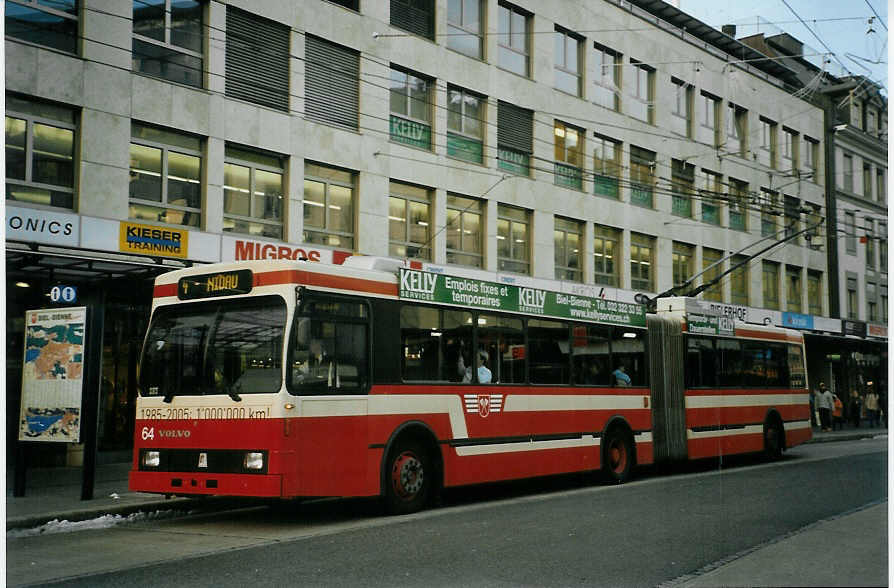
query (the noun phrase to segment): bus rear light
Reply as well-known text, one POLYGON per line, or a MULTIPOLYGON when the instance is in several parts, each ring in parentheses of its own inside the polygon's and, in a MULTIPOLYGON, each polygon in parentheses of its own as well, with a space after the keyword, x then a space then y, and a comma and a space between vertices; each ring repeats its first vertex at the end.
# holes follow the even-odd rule
POLYGON ((142 466, 147 467, 154 468, 159 467, 160 463, 160 451, 144 451, 142 461, 142 466))
POLYGON ((262 452, 246 452, 243 465, 246 470, 261 470, 264 466, 264 457, 262 452))

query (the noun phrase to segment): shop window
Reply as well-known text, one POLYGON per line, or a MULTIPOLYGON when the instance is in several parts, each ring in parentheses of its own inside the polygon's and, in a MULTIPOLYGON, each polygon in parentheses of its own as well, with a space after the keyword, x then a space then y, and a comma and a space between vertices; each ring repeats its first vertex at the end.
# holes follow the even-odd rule
POLYGON ((692 196, 694 192, 695 166, 682 160, 672 159, 672 214, 687 218, 692 218, 692 196))
POLYGON ((484 202, 478 200, 451 194, 447 196, 447 209, 446 250, 448 263, 473 267, 483 267, 483 222, 484 202))
POLYGON ((654 272, 652 268, 654 257, 654 248, 655 238, 637 233, 631 233, 630 256, 631 289, 650 292, 654 291, 654 272))
POLYGON ((12 203, 26 203, 72 209, 74 204, 74 152, 77 116, 74 110, 51 104, 31 101, 14 95, 6 94, 6 144, 5 148, 6 170, 6 200, 12 203))
POLYGON ((582 266, 582 255, 581 246, 583 235, 583 224, 579 221, 556 217, 554 232, 554 271, 556 280, 582 281, 583 277, 582 266))
POLYGON ((499 67, 526 77, 530 77, 530 32, 531 14, 510 4, 501 2, 498 7, 498 61, 499 67))
POLYGON ((621 230, 596 224, 594 231, 594 271, 595 283, 615 287, 619 287, 619 258, 621 250, 621 230))
POLYGON ((130 189, 129 218, 141 221, 151 221, 197 227, 201 226, 202 176, 202 140, 194 136, 144 125, 133 122, 132 127, 132 137, 130 147, 130 189))
POLYGON ((762 270, 763 307, 768 309, 779 310, 779 264, 775 262, 763 261, 762 270))
POLYGON ((615 199, 620 199, 619 181, 621 168, 621 157, 622 143, 618 141, 596 134, 593 139, 594 145, 593 152, 594 194, 605 196, 615 199))
POLYGON ((401 258, 431 259, 430 233, 431 221, 431 190, 393 181, 389 185, 389 256, 401 258))
POLYGON ((354 197, 356 174, 352 172, 306 162, 304 182, 304 221, 303 242, 317 244, 349 250, 354 250, 355 227, 354 210, 355 204, 354 197))
POLYGON ((240 233, 275 239, 283 239, 284 167, 284 157, 227 146, 225 154, 226 160, 224 167, 224 212, 223 231, 240 233))
POLYGON ((6 0, 5 5, 5 34, 9 37, 69 53, 78 53, 78 26, 79 2, 75 0, 55 0, 51 3, 44 0, 6 0))
POLYGON ((205 44, 204 15, 205 6, 202 2, 191 0, 133 0, 133 34, 132 47, 134 71, 195 87, 204 87, 204 48, 205 44))
POLYGON ((583 142, 584 130, 555 120, 554 125, 555 157, 555 185, 581 190, 583 186, 583 142))
POLYGON ((481 0, 448 0, 447 13, 447 47, 474 58, 483 59, 483 37, 484 23, 481 0))
POLYGON ((431 90, 433 86, 433 81, 403 69, 392 67, 390 73, 390 136, 391 140, 428 150, 432 149, 431 117, 431 90))
POLYGON ((747 200, 749 189, 748 183, 731 178, 729 180, 729 228, 735 230, 744 231, 748 231, 747 200))
POLYGON ((702 274, 701 279, 703 284, 708 284, 716 280, 716 282, 704 291, 703 298, 710 301, 719 302, 723 302, 723 294, 722 281, 718 279, 723 270, 723 264, 722 262, 723 252, 719 250, 703 247, 702 252, 702 274))
POLYGON ((593 102, 605 108, 615 111, 620 111, 621 81, 621 75, 622 59, 620 54, 609 48, 594 42, 594 73, 595 71, 593 94, 593 102))
POLYGON ((498 270, 524 274, 530 274, 530 211, 501 204, 498 207, 497 230, 497 244, 498 270))
POLYGON ((503 101, 498 101, 497 137, 498 141, 498 167, 503 170, 516 175, 530 176, 530 161, 533 151, 533 111, 516 106, 503 101))
POLYGON ((555 87, 561 91, 577 96, 581 94, 581 82, 582 78, 580 53, 583 38, 561 27, 556 26, 554 36, 555 45, 554 52, 555 87))
POLYGON ((226 22, 226 95, 289 113, 290 45, 291 27, 227 5, 226 22))
POLYGON ((656 153, 631 145, 630 152, 630 176, 631 186, 630 203, 634 205, 649 208, 654 208, 653 192, 655 181, 656 153))
POLYGON ((485 98, 454 86, 448 86, 447 139, 447 156, 475 163, 483 163, 483 121, 485 98))
POLYGON ((305 40, 305 116, 309 120, 338 126, 353 130, 358 130, 359 102, 359 53, 351 49, 307 34, 305 40))

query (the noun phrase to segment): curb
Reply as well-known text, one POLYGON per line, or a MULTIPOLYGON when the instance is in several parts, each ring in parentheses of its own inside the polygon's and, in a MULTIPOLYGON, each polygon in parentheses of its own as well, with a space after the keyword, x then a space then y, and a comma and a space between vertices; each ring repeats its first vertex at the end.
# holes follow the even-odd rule
POLYGON ((819 437, 814 436, 804 444, 819 443, 823 443, 867 439, 871 439, 882 435, 887 436, 887 430, 880 430, 877 432, 855 433, 849 433, 845 434, 819 437))

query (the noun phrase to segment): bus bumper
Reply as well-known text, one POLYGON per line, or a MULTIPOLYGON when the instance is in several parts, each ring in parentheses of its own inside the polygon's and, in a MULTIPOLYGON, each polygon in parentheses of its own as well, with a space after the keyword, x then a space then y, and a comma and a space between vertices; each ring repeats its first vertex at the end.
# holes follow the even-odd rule
POLYGON ((259 475, 251 474, 208 474, 189 472, 159 472, 131 470, 129 474, 129 490, 137 492, 185 495, 222 495, 231 496, 282 497, 282 476, 274 474, 259 475))

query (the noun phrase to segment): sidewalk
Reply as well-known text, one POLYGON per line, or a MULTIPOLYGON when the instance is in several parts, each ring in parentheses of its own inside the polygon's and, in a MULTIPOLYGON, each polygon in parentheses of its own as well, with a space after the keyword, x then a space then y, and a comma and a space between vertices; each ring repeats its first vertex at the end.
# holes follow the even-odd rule
MULTIPOLYGON (((17 528, 33 528, 55 519, 66 520, 73 522, 87 520, 107 514, 127 516, 133 512, 177 509, 190 510, 203 507, 207 508, 227 500, 223 498, 177 498, 167 499, 159 495, 130 492, 127 487, 128 474, 131 464, 127 462, 99 464, 96 471, 93 499, 84 502, 81 498, 82 468, 64 467, 28 470, 25 497, 13 497, 14 473, 10 469, 6 474, 6 530, 17 528)), ((887 429, 858 428, 831 432, 814 432, 813 442, 847 441, 887 434, 887 429)))

